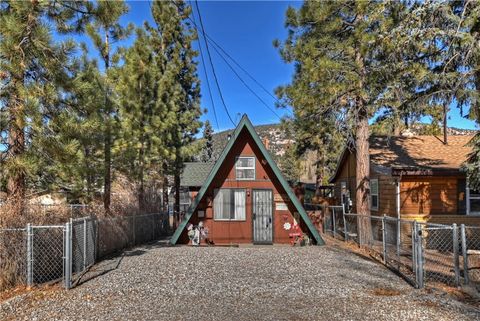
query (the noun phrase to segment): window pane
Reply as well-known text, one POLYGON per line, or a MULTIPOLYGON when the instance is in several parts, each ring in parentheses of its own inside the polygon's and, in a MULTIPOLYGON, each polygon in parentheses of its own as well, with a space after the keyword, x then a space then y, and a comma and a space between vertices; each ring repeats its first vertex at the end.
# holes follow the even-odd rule
POLYGON ((374 195, 372 195, 371 200, 371 208, 378 208, 378 196, 374 195))
POLYGON ((253 169, 237 169, 236 171, 236 175, 237 179, 255 179, 255 170, 253 169))
POLYGON ((373 195, 378 195, 378 180, 371 180, 370 183, 370 193, 373 195))
POLYGON ((246 191, 243 189, 219 189, 215 191, 214 206, 214 218, 224 220, 244 220, 246 216, 246 210, 245 206, 246 198, 246 191))
POLYGON ((254 158, 252 157, 239 157, 237 160, 236 166, 239 167, 246 167, 253 168, 254 166, 254 158))
POLYGON ((245 218, 245 213, 246 211, 245 206, 246 194, 245 190, 234 190, 234 203, 235 201, 234 208, 234 219, 239 220, 244 220, 245 218))
POLYGON ((220 189, 216 191, 216 194, 214 200, 214 215, 215 219, 230 219, 231 213, 232 213, 231 206, 231 190, 229 189, 220 189))
POLYGON ((476 190, 472 189, 470 189, 470 197, 480 197, 480 192, 476 190))
POLYGON ((480 199, 470 199, 470 212, 473 213, 480 213, 480 199))

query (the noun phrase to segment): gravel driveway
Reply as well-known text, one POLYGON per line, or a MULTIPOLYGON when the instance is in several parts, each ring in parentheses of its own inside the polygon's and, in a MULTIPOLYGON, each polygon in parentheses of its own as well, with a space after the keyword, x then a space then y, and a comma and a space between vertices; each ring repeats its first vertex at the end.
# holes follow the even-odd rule
POLYGON ((202 248, 180 247, 162 247, 159 243, 130 250, 120 257, 102 262, 86 277, 91 279, 71 290, 33 291, 23 297, 18 297, 0 304, 0 319, 39 320, 270 320, 480 320, 479 312, 452 299, 447 295, 427 293, 423 290, 415 290, 401 279, 381 266, 347 251, 328 246, 295 248, 289 247, 252 247, 236 248, 216 247, 202 248))

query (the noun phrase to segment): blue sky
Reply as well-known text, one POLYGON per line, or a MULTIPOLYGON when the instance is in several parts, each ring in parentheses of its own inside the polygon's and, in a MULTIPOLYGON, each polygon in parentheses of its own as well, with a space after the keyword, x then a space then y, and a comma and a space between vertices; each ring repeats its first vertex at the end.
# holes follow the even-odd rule
MULTIPOLYGON (((272 44, 273 39, 286 39, 287 32, 284 26, 285 13, 288 6, 301 7, 302 1, 199 1, 200 8, 206 32, 212 38, 218 43, 266 88, 272 93, 277 86, 288 83, 291 79, 293 72, 293 66, 285 64, 281 59, 279 54, 272 44)), ((254 125, 278 122, 278 117, 264 106, 236 77, 211 46, 210 50, 214 65, 228 109, 234 120, 239 121, 239 114, 247 113, 254 125)), ((226 114, 213 81, 213 75, 206 61, 210 82, 212 88, 218 121, 218 128, 215 122, 212 107, 208 93, 204 70, 200 62, 199 67, 202 94, 201 105, 209 111, 202 116, 202 120, 210 119, 215 131, 231 128, 232 125, 226 114)), ((146 20, 151 22, 150 5, 149 1, 129 1, 130 12, 120 20, 124 24, 131 22, 139 26, 146 20)), ((281 116, 290 112, 287 110, 274 108, 274 99, 264 92, 244 74, 239 70, 240 74, 265 102, 281 116)), ((476 128, 474 122, 462 118, 458 109, 452 108, 449 114, 449 126, 463 128, 476 128)), ((120 45, 128 45, 133 40, 132 38, 120 45)), ((206 54, 205 46, 203 49, 206 54)))

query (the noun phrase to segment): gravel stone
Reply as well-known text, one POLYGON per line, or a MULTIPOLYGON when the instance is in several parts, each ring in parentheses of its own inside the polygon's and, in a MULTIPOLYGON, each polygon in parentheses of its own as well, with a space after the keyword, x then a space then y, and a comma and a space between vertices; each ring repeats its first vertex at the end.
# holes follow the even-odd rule
POLYGON ((402 279, 381 265, 344 250, 330 246, 316 247, 258 246, 236 247, 166 247, 161 242, 124 252, 122 256, 101 262, 82 278, 81 284, 71 290, 33 291, 26 295, 9 300, 0 304, 0 320, 236 320, 466 320, 480 320, 479 310, 459 302, 447 295, 430 291, 414 289, 402 279))

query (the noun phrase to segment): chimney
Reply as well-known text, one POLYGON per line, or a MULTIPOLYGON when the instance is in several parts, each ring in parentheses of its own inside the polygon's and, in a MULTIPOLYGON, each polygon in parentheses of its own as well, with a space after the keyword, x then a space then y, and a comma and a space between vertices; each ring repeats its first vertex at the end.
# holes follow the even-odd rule
POLYGON ((268 137, 264 137, 263 139, 263 143, 267 150, 269 149, 269 141, 268 137))

